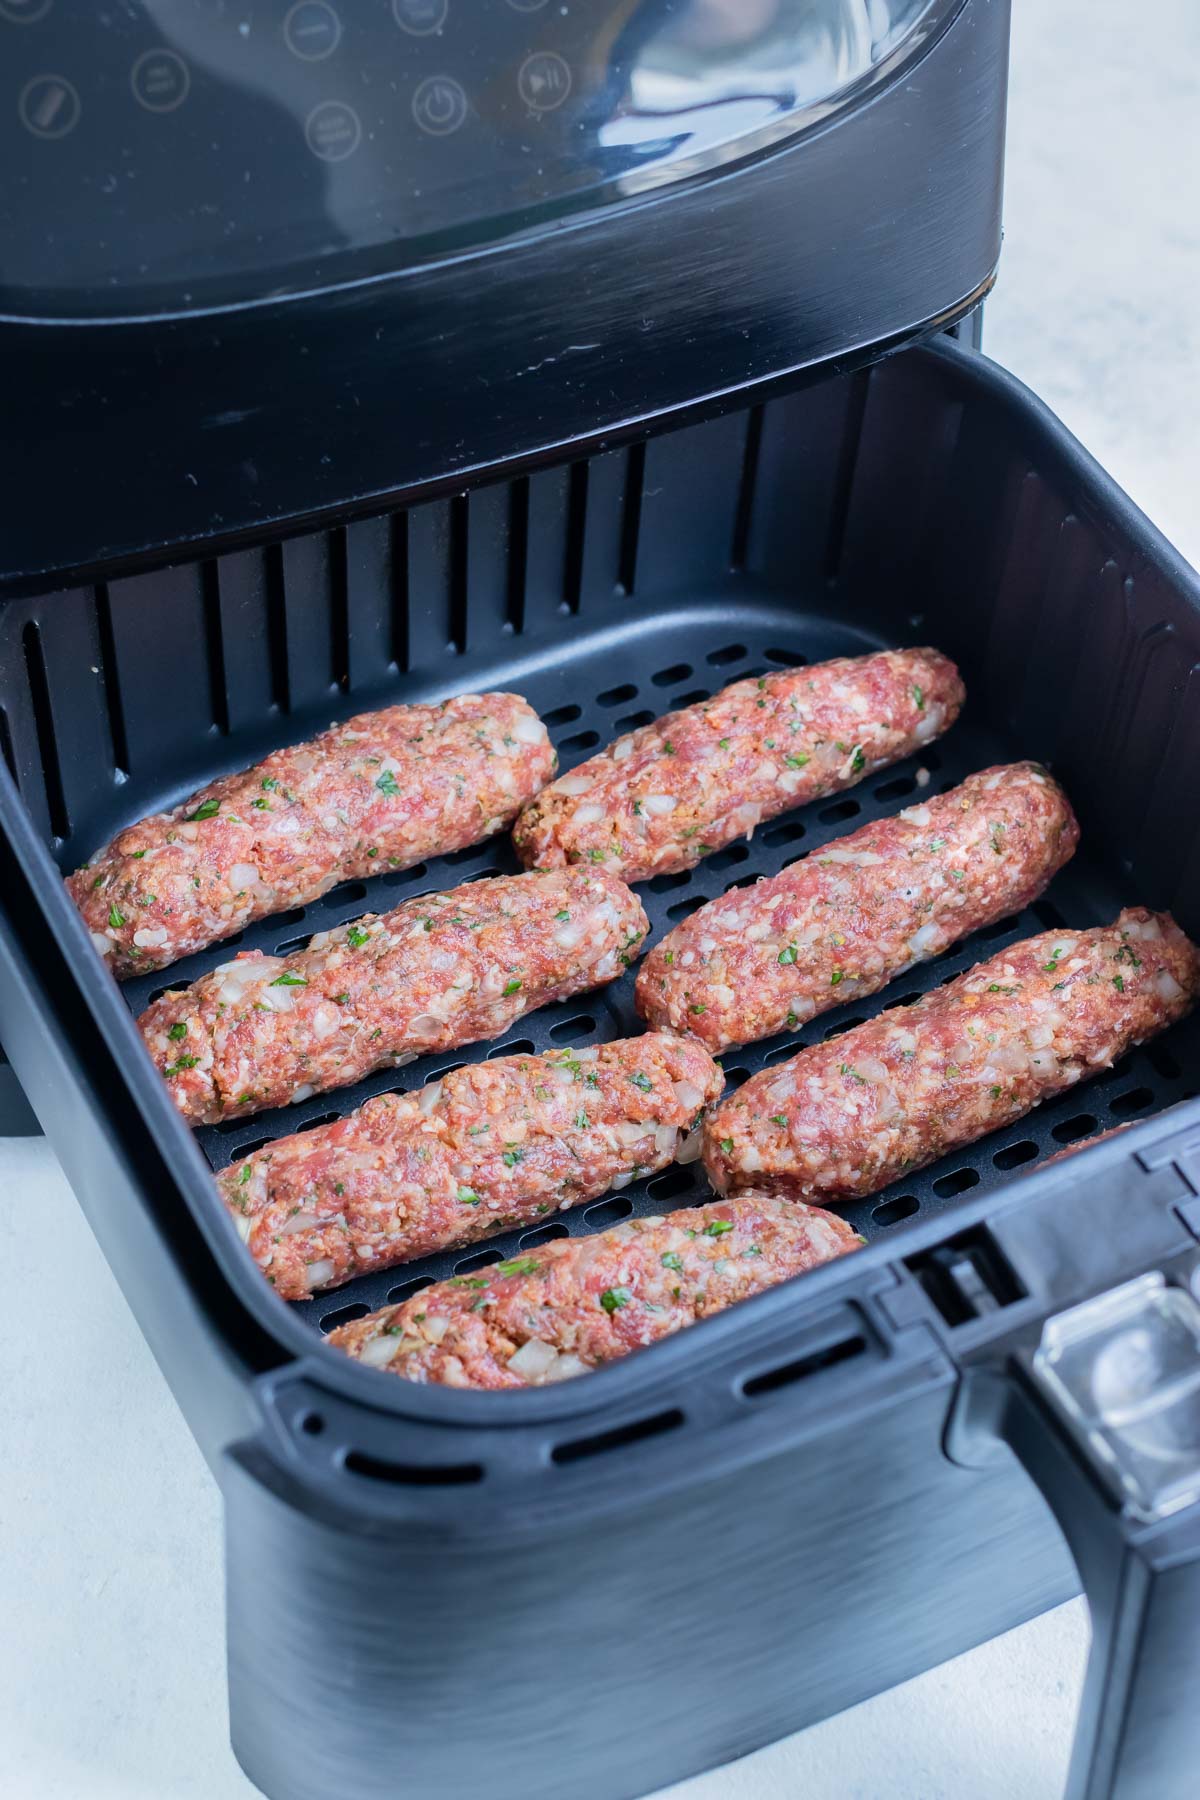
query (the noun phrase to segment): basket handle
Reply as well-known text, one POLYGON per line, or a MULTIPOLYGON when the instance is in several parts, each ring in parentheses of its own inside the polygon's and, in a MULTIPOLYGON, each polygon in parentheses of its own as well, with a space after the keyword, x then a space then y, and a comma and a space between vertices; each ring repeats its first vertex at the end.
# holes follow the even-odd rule
POLYGON ((1077 1566, 1091 1615, 1092 1640, 1066 1790, 1066 1800, 1193 1800, 1200 1788, 1200 1412, 1200 1309, 1187 1286, 1170 1285, 1157 1270, 1046 1322, 1038 1349, 1015 1352, 1004 1365, 970 1372, 954 1433, 969 1462, 987 1461, 986 1445, 1006 1444, 1041 1491, 1060 1526, 1077 1566))

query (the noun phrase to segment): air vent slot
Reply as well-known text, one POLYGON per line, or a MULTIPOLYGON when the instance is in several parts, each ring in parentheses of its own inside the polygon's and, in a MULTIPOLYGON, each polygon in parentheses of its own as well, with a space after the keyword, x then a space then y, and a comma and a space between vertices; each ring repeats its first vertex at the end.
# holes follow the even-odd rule
POLYGON ((751 1399, 790 1386, 820 1371, 855 1359, 867 1350, 867 1341, 860 1333, 846 1338, 745 1380, 741 1385, 742 1396, 751 1399))
POLYGON ((678 1409, 672 1409, 593 1436, 572 1440, 554 1447, 551 1452, 551 1461, 561 1466, 630 1446, 676 1429, 684 1423, 684 1413, 678 1409))
POLYGON ((343 1459, 343 1467, 353 1474, 394 1485, 429 1487, 470 1485, 483 1481, 484 1468, 476 1463, 444 1465, 409 1465, 374 1457, 360 1451, 349 1451, 343 1459))
POLYGON ((320 1322, 322 1331, 327 1333, 343 1325, 366 1316, 371 1309, 363 1302, 354 1302, 342 1306, 322 1315, 320 1322))
POLYGON ((981 1224, 937 1246, 907 1259, 905 1264, 947 1325, 953 1328, 982 1318, 1026 1298, 1026 1291, 990 1231, 981 1224))

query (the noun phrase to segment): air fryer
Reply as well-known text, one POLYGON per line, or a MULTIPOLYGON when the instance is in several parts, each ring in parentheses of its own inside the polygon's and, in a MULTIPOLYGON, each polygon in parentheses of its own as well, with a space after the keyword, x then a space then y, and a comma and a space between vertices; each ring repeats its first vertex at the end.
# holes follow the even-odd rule
MULTIPOLYGON (((9 1129, 29 1096, 225 1496, 231 1727, 235 1754, 271 1800, 420 1793, 623 1800, 716 1765, 904 1679, 1086 1588, 1094 1641, 1070 1785, 1075 1800, 1170 1800, 1191 1790, 1199 1454, 1167 1376, 1194 1368, 1200 1198, 1197 1024, 1185 1024, 1018 1123, 847 1211, 868 1247, 629 1359, 556 1388, 495 1395, 412 1387, 336 1355, 323 1333, 467 1259, 449 1252, 287 1307, 260 1278, 214 1195, 211 1173, 247 1149, 472 1057, 635 1032, 631 981, 527 1017, 502 1039, 233 1124, 187 1131, 144 1053, 133 1018, 164 979, 111 980, 60 882, 120 826, 363 707, 501 686, 529 697, 568 767, 619 732, 747 674, 890 644, 934 642, 960 662, 970 698, 960 724, 923 755, 640 890, 656 937, 698 904, 987 763, 1032 755, 1053 767, 1080 813, 1085 846, 1036 905, 905 976, 872 1002, 723 1058, 729 1084, 1040 929, 1105 922, 1127 901, 1165 907, 1200 934, 1200 871, 1190 790, 1200 736, 1198 579, 1041 404, 975 348, 998 256, 1008 9, 998 0, 646 0, 239 4, 91 9, 0 3, 7 152, 0 284, 10 467, 0 610, 0 1034, 11 1062, 9 1129), (1048 1168, 1053 1152, 1118 1122, 1131 1130, 1048 1168)), ((240 943, 274 949, 407 895, 517 866, 506 838, 358 884, 246 929, 240 943)), ((701 1197, 693 1164, 558 1217, 571 1235, 701 1197)), ((171 972, 188 980, 229 953, 223 944, 171 972)))

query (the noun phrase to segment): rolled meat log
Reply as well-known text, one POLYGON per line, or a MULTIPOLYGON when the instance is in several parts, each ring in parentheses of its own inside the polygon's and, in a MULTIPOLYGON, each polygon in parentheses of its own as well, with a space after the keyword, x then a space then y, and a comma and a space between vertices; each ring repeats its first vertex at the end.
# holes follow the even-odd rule
POLYGON ((649 1345, 737 1302, 857 1248, 864 1242, 844 1221, 820 1209, 749 1192, 735 1198, 649 1218, 634 1218, 595 1236, 560 1240, 475 1272, 432 1285, 405 1301, 333 1330, 327 1341, 361 1362, 413 1381, 482 1389, 535 1387, 575 1376, 649 1345))
POLYGON ((66 882, 95 943, 119 978, 156 970, 232 935, 253 921, 312 901, 341 881, 396 869, 473 844, 506 826, 552 773, 557 760, 542 722, 519 695, 463 695, 436 705, 397 706, 356 716, 302 744, 275 752, 257 766, 206 785, 179 806, 127 827, 66 882))
POLYGON ((700 908, 652 948, 638 973, 637 1008, 651 1025, 694 1035, 715 1053, 795 1027, 829 1009, 873 993, 912 965, 933 958, 970 932, 1020 910, 1038 896, 1073 853, 1080 833, 1069 803, 1059 786, 1036 763, 983 770, 946 794, 919 803, 824 847, 752 887, 736 889, 700 908))
POLYGON ((703 857, 780 813, 852 785, 929 743, 955 721, 965 693, 956 665, 935 649, 911 649, 847 658, 742 680, 706 700, 629 733, 546 787, 521 812, 512 836, 524 864, 541 868, 583 861, 608 868, 630 882, 694 866, 703 857))
POLYGON ((138 1027, 182 1114, 194 1123, 212 1123, 306 1098, 316 1091, 348 1085, 379 1068, 500 1034, 528 1011, 616 979, 631 961, 649 926, 633 893, 606 871, 565 870, 480 880, 443 893, 418 896, 383 915, 370 915, 315 936, 305 948, 282 958, 248 952, 220 966, 185 989, 167 990, 141 1015, 138 1027))
POLYGON ((530 1224, 664 1168, 676 1158, 688 1137, 698 1155, 700 1117, 722 1092, 723 1072, 701 1046, 670 1034, 651 1033, 598 1046, 507 1057, 464 1066, 414 1094, 377 1096, 337 1123, 274 1142, 218 1175, 218 1187, 254 1257, 281 1297, 297 1300, 365 1273, 530 1224))
POLYGON ((1130 907, 1110 927, 1049 932, 1021 941, 906 1007, 888 1010, 862 1025, 753 1077, 705 1121, 705 1164, 719 1192, 749 1187, 832 1204, 868 1195, 1029 1112, 1033 1107, 1110 1065, 1128 1049, 1186 1015, 1200 996, 1200 953, 1168 915, 1130 907))

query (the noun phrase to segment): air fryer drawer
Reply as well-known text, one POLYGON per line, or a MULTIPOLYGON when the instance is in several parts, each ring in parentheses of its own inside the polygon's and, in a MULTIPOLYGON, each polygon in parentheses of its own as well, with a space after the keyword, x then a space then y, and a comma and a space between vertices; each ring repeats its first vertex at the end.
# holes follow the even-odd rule
MULTIPOLYGON (((1192 790, 1200 749, 1200 594, 1195 576, 1037 402, 992 364, 944 340, 832 382, 732 408, 720 418, 431 502, 274 543, 211 546, 209 558, 0 607, 0 738, 14 783, 0 776, 0 1036, 227 1494, 234 1741, 249 1773, 276 1797, 392 1794, 399 1770, 413 1793, 556 1798, 564 1769, 581 1796, 633 1796, 793 1730, 990 1636, 1073 1591, 1073 1564, 1034 1487, 1010 1460, 965 1468, 945 1456, 942 1436, 962 1366, 989 1343, 1190 1243, 1174 1205, 1186 1190, 1168 1143, 1200 1121, 1196 1097, 1200 1031, 1193 1020, 1022 1122, 847 1211, 871 1247, 623 1363, 558 1389, 491 1397, 416 1388, 351 1365, 321 1345, 321 1330, 465 1259, 453 1253, 358 1281, 289 1311, 262 1282, 216 1202, 208 1175, 248 1148, 470 1059, 634 1032, 632 980, 524 1019, 504 1038, 190 1137, 143 1054, 132 1017, 167 978, 112 983, 58 881, 122 824, 363 706, 497 686, 524 692, 547 720, 566 767, 620 731, 748 673, 894 643, 937 643, 963 667, 969 703, 953 732, 914 759, 641 889, 655 936, 704 901, 989 762, 1034 756, 1055 769, 1080 813, 1084 845, 1041 902, 865 1003, 724 1059, 730 1084, 1035 930, 1102 923, 1132 900, 1167 908, 1200 935, 1200 848, 1192 790), (921 1272, 949 1241, 1006 1272, 981 1313, 956 1318, 921 1272), (1091 1130, 1140 1120, 1137 1131, 1041 1176, 1037 1164, 1091 1130)), ((247 930, 237 943, 274 949, 397 898, 516 866, 506 839, 357 885, 247 930)), ((704 1184, 691 1165, 556 1219, 571 1234, 686 1203, 704 1184)), ((229 955, 226 943, 171 971, 187 980, 229 955)))

